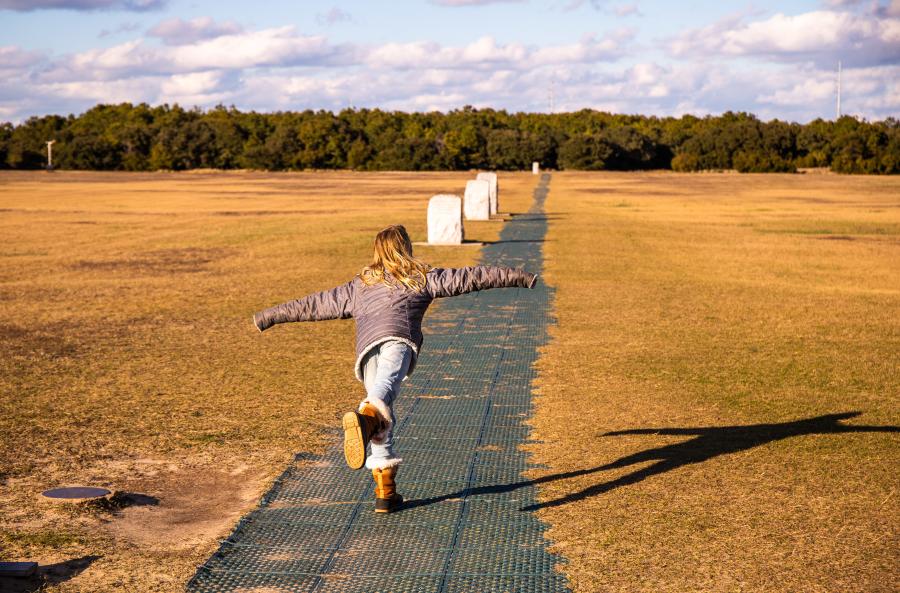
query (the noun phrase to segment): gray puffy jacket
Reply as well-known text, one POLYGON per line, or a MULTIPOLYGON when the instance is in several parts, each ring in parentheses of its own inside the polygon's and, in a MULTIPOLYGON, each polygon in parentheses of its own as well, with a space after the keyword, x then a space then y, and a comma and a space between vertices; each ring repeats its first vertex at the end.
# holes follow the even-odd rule
POLYGON ((434 268, 427 273, 425 290, 418 292, 381 283, 368 286, 357 276, 347 283, 326 291, 316 293, 266 309, 254 315, 254 323, 261 332, 278 323, 350 318, 356 319, 356 377, 362 382, 361 366, 366 353, 379 344, 390 339, 397 339, 410 345, 414 352, 408 374, 412 374, 423 339, 421 326, 425 311, 434 299, 453 296, 484 289, 507 287, 534 287, 537 275, 517 269, 488 266, 475 266, 455 269, 434 268))

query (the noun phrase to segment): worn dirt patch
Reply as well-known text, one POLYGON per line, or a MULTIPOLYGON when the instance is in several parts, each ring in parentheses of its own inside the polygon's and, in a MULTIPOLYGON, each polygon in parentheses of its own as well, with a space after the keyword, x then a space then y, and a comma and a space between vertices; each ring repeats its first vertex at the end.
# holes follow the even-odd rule
POLYGON ((186 465, 173 468, 167 465, 155 475, 127 482, 128 490, 158 499, 158 504, 132 506, 115 513, 115 518, 103 527, 117 539, 138 545, 148 550, 175 552, 193 548, 229 531, 245 509, 254 505, 258 499, 261 476, 246 466, 239 466, 229 472, 200 465, 186 465))
POLYGON ((136 257, 107 260, 81 260, 71 265, 71 269, 81 271, 131 272, 146 275, 160 275, 184 273, 193 273, 206 271, 212 263, 225 258, 232 254, 231 250, 220 248, 176 248, 151 251, 136 257))
POLYGON ((57 326, 28 328, 12 324, 0 324, 0 353, 7 357, 35 356, 52 359, 72 357, 79 353, 79 347, 57 326))
POLYGON ((308 210, 244 210, 220 211, 211 213, 216 216, 237 217, 259 217, 288 215, 311 215, 328 216, 341 212, 337 210, 318 210, 310 209, 308 210))

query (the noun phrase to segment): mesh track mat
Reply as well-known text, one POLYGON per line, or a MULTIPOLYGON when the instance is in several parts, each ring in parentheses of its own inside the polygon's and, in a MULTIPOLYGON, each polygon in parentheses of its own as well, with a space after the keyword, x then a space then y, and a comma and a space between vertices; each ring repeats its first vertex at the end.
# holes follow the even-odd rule
MULTIPOLYGON (((546 342, 551 289, 539 282, 537 288, 483 291, 445 300, 428 315, 426 341, 415 374, 405 382, 395 406, 397 450, 405 460, 398 473, 398 489, 408 501, 391 515, 374 514, 371 472, 348 470, 339 444, 322 456, 299 455, 263 498, 260 507, 242 519, 229 537, 188 583, 187 590, 200 593, 242 592, 385 592, 398 593, 503 592, 554 593, 568 590, 563 576, 553 568, 561 559, 546 552, 545 526, 523 508, 536 503, 536 488, 521 475, 533 466, 519 446, 528 441, 529 429, 526 423, 532 412, 531 391, 537 348, 546 342)), ((535 191, 531 211, 504 224, 500 241, 483 247, 482 263, 541 271, 541 244, 548 226, 542 210, 551 177, 545 173, 535 191)))

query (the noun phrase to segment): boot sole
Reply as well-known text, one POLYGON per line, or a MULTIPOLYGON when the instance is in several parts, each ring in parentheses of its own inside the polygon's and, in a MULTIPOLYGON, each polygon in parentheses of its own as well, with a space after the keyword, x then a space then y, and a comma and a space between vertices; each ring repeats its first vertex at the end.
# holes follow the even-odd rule
POLYGON ((390 513, 399 508, 403 503, 403 497, 399 493, 393 501, 387 499, 376 499, 374 513, 390 513))
POLYGON ((348 412, 343 417, 342 422, 344 433, 344 455, 348 466, 354 470, 360 469, 364 466, 366 457, 366 444, 364 439, 363 430, 358 416, 356 412, 348 412))

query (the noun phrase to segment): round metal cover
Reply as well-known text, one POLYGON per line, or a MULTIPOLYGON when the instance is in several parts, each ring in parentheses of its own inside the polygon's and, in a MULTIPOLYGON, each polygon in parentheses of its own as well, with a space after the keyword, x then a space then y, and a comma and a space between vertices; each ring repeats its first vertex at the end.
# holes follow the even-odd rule
POLYGON ((81 486, 74 486, 72 487, 65 487, 50 489, 42 492, 42 496, 56 501, 65 502, 70 502, 100 498, 109 495, 110 491, 102 488, 81 486))

